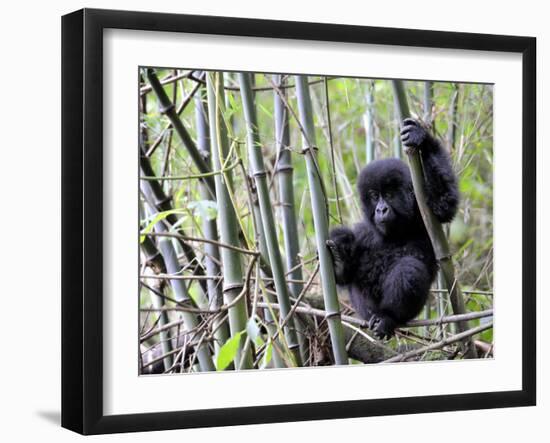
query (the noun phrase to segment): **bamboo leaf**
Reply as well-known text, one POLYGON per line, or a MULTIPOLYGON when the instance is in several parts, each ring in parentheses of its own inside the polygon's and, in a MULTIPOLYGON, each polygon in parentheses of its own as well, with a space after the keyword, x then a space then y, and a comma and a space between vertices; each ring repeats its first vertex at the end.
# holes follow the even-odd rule
POLYGON ((174 214, 185 214, 184 209, 173 209, 165 211, 156 213, 154 217, 148 224, 141 232, 140 239, 140 243, 143 243, 147 234, 151 232, 156 224, 161 221, 174 214))
POLYGON ((234 360, 237 355, 239 348, 241 340, 242 335, 245 331, 241 331, 236 334, 225 343, 220 349, 219 353, 217 357, 216 366, 216 371, 222 371, 226 369, 234 360))
POLYGON ((264 341, 261 336, 260 329, 256 321, 252 316, 247 322, 246 331, 251 340, 258 346, 262 346, 264 343, 264 341))
POLYGON ((258 103, 258 108, 262 111, 271 119, 273 119, 273 113, 264 106, 262 104, 258 103))
POLYGON ((195 201, 188 204, 188 208, 192 209, 195 215, 198 214, 201 219, 206 220, 215 220, 217 217, 217 205, 215 201, 209 200, 198 200, 200 201, 195 201))
POLYGON ((270 340, 266 347, 260 368, 261 369, 265 369, 270 362, 272 357, 273 346, 272 345, 272 341, 270 340))

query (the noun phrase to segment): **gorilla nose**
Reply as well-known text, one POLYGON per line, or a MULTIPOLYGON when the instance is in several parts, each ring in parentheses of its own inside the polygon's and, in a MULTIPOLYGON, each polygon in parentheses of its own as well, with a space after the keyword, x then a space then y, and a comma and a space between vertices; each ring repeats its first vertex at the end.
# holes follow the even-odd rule
POLYGON ((384 207, 378 207, 376 208, 376 212, 378 215, 385 216, 388 211, 388 207, 386 206, 382 206, 384 207))

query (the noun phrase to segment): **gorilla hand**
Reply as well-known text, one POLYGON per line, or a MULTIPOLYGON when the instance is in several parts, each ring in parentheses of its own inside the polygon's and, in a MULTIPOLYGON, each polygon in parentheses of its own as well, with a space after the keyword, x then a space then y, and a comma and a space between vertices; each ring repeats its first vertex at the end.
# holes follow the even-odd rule
POLYGON ((428 137, 430 137, 428 132, 421 124, 421 123, 411 118, 408 118, 403 121, 403 125, 401 131, 401 140, 405 148, 406 153, 409 154, 414 152, 418 149, 423 148, 428 137))
POLYGON ((338 284, 347 284, 353 272, 354 266, 353 260, 354 250, 354 246, 356 242, 355 236, 350 229, 342 226, 334 229, 330 232, 330 238, 326 241, 326 245, 331 255, 333 263, 335 277, 338 284))

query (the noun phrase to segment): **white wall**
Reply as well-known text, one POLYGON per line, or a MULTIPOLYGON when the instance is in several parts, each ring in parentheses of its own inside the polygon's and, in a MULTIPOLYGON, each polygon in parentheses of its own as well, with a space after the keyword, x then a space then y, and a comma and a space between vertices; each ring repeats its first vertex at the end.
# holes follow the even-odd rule
MULTIPOLYGON (((4 441, 31 441, 37 438, 54 441, 70 441, 82 438, 59 427, 60 387, 60 15, 85 6, 92 7, 236 16, 413 28, 536 36, 538 40, 538 149, 542 152, 544 122, 550 120, 550 96, 541 79, 550 77, 550 34, 544 2, 536 1, 485 3, 467 0, 443 6, 445 2, 373 1, 368 3, 349 0, 323 2, 218 0, 187 2, 124 0, 76 2, 56 0, 49 2, 7 2, 2 6, 0 92, 1 161, 0 190, 2 250, 1 308, 2 354, 0 373, 1 436, 4 441)), ((496 441, 530 437, 542 442, 548 428, 550 389, 544 374, 550 370, 549 354, 545 345, 550 338, 550 327, 541 323, 539 314, 539 383, 537 407, 499 410, 433 414, 179 431, 98 437, 100 441, 116 439, 141 442, 161 438, 233 442, 243 438, 265 441, 295 440, 294 435, 320 442, 355 437, 369 442, 382 437, 389 441, 428 442, 490 439, 496 441)), ((540 250, 550 248, 548 233, 539 232, 539 276, 550 264, 549 252, 542 254, 540 250)), ((539 193, 548 192, 549 180, 542 175, 550 173, 549 156, 539 155, 539 193)), ((539 198, 539 226, 549 225, 550 200, 539 198)), ((539 313, 549 310, 550 303, 541 296, 549 287, 539 278, 539 313)))

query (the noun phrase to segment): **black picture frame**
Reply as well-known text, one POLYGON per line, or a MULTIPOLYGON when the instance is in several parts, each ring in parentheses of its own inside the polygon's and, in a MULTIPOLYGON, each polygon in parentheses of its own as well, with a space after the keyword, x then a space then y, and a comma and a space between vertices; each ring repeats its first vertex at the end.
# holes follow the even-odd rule
POLYGON ((204 16, 84 9, 62 17, 62 426, 83 434, 93 434, 324 419, 536 405, 536 154, 536 38, 525 37, 401 29, 204 16), (518 53, 522 55, 522 160, 523 205, 522 262, 522 389, 514 391, 295 404, 106 416, 103 412, 102 274, 103 172, 102 136, 103 31, 108 28, 276 38, 456 49, 518 53))

